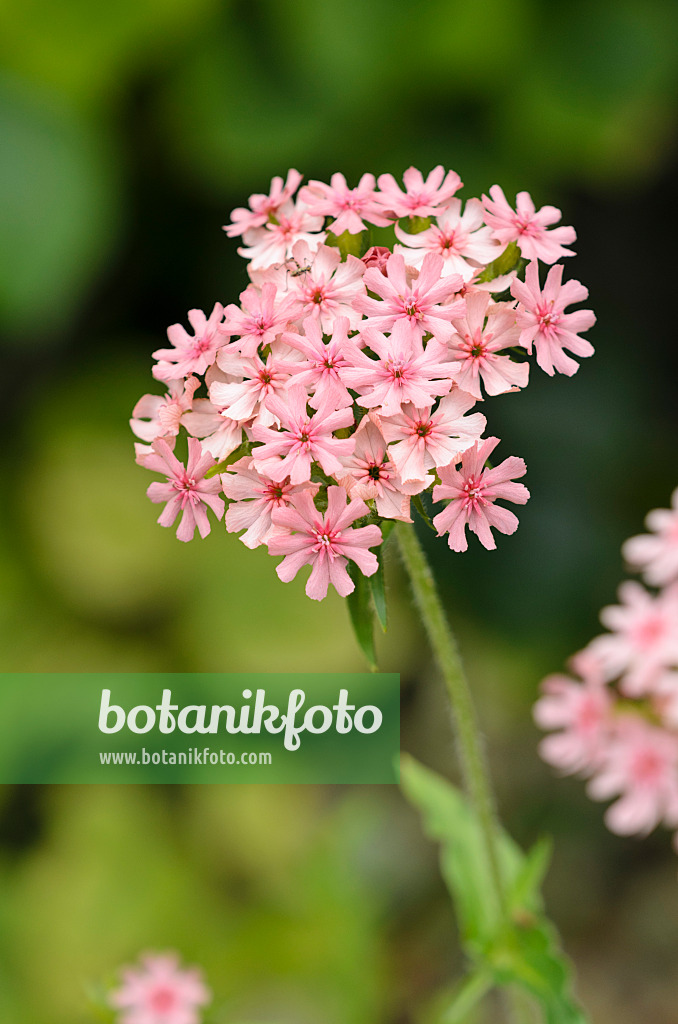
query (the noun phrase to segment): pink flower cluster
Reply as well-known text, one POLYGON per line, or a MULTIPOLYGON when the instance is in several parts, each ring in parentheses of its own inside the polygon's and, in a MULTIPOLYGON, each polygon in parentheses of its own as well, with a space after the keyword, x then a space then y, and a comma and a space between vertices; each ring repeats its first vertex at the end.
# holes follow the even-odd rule
POLYGON ((122 984, 109 995, 109 1002, 112 1008, 119 1012, 116 1024, 200 1024, 202 1016, 199 1011, 211 1001, 211 993, 204 983, 201 971, 197 968, 183 968, 179 966, 179 959, 176 953, 148 954, 141 957, 141 965, 122 969, 122 984))
POLYGON ((650 533, 629 539, 622 551, 631 568, 641 571, 652 590, 635 581, 626 581, 619 589, 620 604, 604 608, 600 619, 609 632, 597 637, 570 661, 577 679, 555 674, 542 683, 543 694, 535 705, 535 720, 543 729, 555 730, 541 742, 540 750, 544 759, 565 774, 576 773, 588 778, 588 795, 597 800, 616 798, 604 816, 609 829, 618 834, 648 833, 660 823, 678 830, 678 488, 673 494, 671 510, 653 510, 645 520, 650 533))
POLYGON ((432 522, 454 551, 467 549, 466 526, 489 548, 496 547, 492 529, 510 535, 519 525, 516 516, 495 502, 524 503, 530 495, 516 479, 526 472, 522 459, 510 458, 491 469, 485 463, 499 439, 483 437, 487 418, 475 407, 487 397, 520 390, 528 383, 530 353, 546 372, 572 374, 579 365, 565 350, 582 357, 594 351, 579 335, 595 323, 593 312, 565 308, 586 298, 587 290, 575 280, 562 284, 562 264, 552 266, 542 287, 538 265, 571 255, 572 227, 551 227, 561 216, 552 206, 536 210, 527 192, 519 194, 515 211, 498 186, 462 205, 459 175, 437 166, 427 177, 410 167, 399 184, 392 175, 364 175, 353 189, 338 172, 328 184, 313 180, 302 186, 298 171, 273 180, 269 195, 251 195, 249 207, 235 210, 225 232, 240 237, 250 281, 236 303, 188 313, 191 333, 178 324, 168 328, 169 347, 156 350, 153 376, 167 387, 165 396, 145 395, 135 407, 130 425, 138 438, 137 462, 167 478, 147 489, 151 501, 166 503, 159 524, 170 527, 181 513, 177 536, 183 541, 210 532, 209 511, 250 548, 265 544, 271 554, 284 556, 277 570, 281 580, 290 581, 304 565, 312 566, 306 594, 322 600, 330 583, 344 596, 355 588, 346 567, 350 559, 366 576, 376 573, 384 520, 410 521, 411 501, 426 490, 442 505, 432 522), (188 460, 185 466, 173 452, 181 430, 188 434, 188 460))

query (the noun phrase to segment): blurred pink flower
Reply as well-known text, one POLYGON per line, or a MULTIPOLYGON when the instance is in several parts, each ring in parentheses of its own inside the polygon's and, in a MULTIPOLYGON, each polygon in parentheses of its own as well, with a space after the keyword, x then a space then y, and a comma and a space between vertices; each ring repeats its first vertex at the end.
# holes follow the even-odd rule
POLYGON ((147 954, 141 957, 141 966, 127 967, 122 969, 122 985, 110 994, 109 1001, 112 1008, 120 1012, 117 1024, 200 1024, 201 1016, 199 1010, 210 1002, 212 997, 203 980, 202 973, 197 967, 180 968, 178 956, 174 953, 160 954, 147 954))
POLYGON ((678 487, 673 493, 671 501, 672 509, 654 509, 646 516, 646 525, 653 533, 635 536, 625 542, 622 551, 627 562, 636 569, 642 570, 645 580, 652 585, 662 586, 678 579, 678 487))

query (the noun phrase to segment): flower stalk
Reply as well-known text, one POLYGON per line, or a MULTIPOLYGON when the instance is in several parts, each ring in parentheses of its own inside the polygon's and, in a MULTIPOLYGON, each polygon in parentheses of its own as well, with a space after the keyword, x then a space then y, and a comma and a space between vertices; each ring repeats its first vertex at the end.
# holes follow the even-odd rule
POLYGON ((500 917, 505 918, 507 912, 505 887, 499 862, 496 805, 482 739, 475 708, 456 640, 445 615, 432 572, 413 525, 398 522, 394 530, 402 560, 410 581, 415 601, 435 657, 443 678, 451 706, 459 759, 466 790, 476 814, 483 838, 486 857, 493 886, 493 898, 500 917))

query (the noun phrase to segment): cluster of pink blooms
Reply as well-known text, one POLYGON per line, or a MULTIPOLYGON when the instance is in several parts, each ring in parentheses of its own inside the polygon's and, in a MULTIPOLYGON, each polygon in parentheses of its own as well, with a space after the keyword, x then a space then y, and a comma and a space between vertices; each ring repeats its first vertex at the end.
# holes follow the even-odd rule
POLYGON ((154 377, 168 388, 165 396, 145 395, 134 409, 131 425, 138 438, 137 462, 167 478, 148 487, 150 500, 165 504, 158 523, 170 527, 181 513, 177 536, 184 541, 210 532, 210 513, 251 548, 265 544, 272 556, 284 556, 276 572, 289 582, 304 565, 312 566, 306 590, 310 598, 323 599, 331 583, 343 597, 355 588, 346 568, 349 559, 367 576, 376 573, 384 520, 410 521, 412 499, 426 490, 440 507, 432 522, 454 551, 467 550, 467 525, 487 549, 496 547, 492 529, 509 535, 518 527, 517 517, 497 500, 523 504, 530 494, 516 479, 526 473, 523 459, 511 457, 492 468, 485 465, 499 439, 485 436, 486 417, 476 408, 486 397, 520 390, 528 383, 530 353, 545 372, 571 375, 594 349, 579 335, 596 321, 591 310, 565 311, 588 296, 579 281, 562 282, 561 257, 572 255, 573 228, 555 225, 561 213, 550 205, 537 210, 526 192, 519 193, 514 211, 499 187, 462 205, 459 175, 437 166, 427 177, 410 167, 400 185, 391 174, 364 174, 355 189, 337 172, 328 184, 313 180, 302 187, 298 171, 273 180, 269 195, 251 195, 248 208, 234 210, 226 234, 240 237, 250 282, 234 305, 216 304, 208 316, 196 309, 187 313, 191 331, 178 324, 168 328, 169 347, 155 351, 154 377), (186 464, 173 453, 181 428, 189 435, 186 464), (539 261, 553 266, 540 282, 539 261))
POLYGON ((163 954, 147 954, 141 957, 139 966, 122 968, 122 984, 109 995, 110 1006, 120 1013, 116 1018, 116 1024, 200 1024, 202 1017, 200 1010, 211 1002, 211 993, 204 983, 201 970, 195 967, 185 968, 180 967, 178 954, 172 952, 163 954))
POLYGON ((609 632, 597 637, 570 662, 577 679, 559 675, 548 677, 542 684, 543 694, 535 706, 535 719, 543 729, 556 730, 543 740, 540 748, 543 758, 564 773, 577 773, 588 778, 588 795, 597 800, 616 798, 604 816, 610 830, 619 834, 647 834, 661 823, 672 829, 678 829, 678 488, 673 494, 672 509, 651 510, 645 521, 650 533, 630 538, 623 547, 624 558, 634 570, 640 570, 650 589, 635 581, 626 581, 619 589, 620 604, 603 609, 600 619, 609 632))

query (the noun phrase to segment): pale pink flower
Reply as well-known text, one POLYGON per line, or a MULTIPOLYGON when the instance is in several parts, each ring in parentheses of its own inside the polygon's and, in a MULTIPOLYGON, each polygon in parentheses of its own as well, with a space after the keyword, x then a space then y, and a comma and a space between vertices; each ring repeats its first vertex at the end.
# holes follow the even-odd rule
POLYGON ((381 174, 378 179, 380 204, 385 211, 392 212, 396 218, 407 217, 424 217, 435 216, 441 206, 445 205, 463 185, 457 172, 449 171, 446 175, 442 165, 438 165, 429 174, 425 180, 421 172, 413 167, 408 168, 403 175, 405 191, 400 188, 392 174, 381 174))
POLYGON ((270 220, 261 228, 253 230, 251 245, 238 249, 239 254, 249 259, 254 269, 260 269, 283 263, 292 256, 294 245, 303 239, 314 253, 320 243, 325 241, 326 233, 322 231, 323 217, 310 214, 302 201, 295 205, 291 200, 286 202, 277 210, 274 220, 270 220))
POLYGON ((463 214, 461 200, 452 199, 447 209, 439 213, 434 224, 422 232, 410 234, 396 224, 395 233, 402 244, 394 249, 403 255, 408 265, 420 267, 427 252, 438 253, 443 259, 442 277, 458 273, 466 282, 472 278, 478 266, 485 266, 494 260, 501 251, 501 245, 492 236, 491 229, 484 225, 482 205, 478 199, 468 200, 463 214))
POLYGON ((587 647, 600 661, 609 680, 623 675, 621 686, 626 694, 634 697, 648 693, 665 669, 678 662, 678 590, 675 586, 655 596, 651 594, 640 584, 634 581, 626 581, 620 587, 618 593, 621 604, 604 608, 600 615, 601 622, 610 632, 596 637, 587 647))
POLYGON ((224 313, 223 305, 216 303, 208 320, 202 310, 189 310, 188 319, 195 333, 191 336, 180 323, 168 327, 167 335, 174 348, 156 350, 152 356, 160 361, 153 367, 153 377, 166 382, 194 374, 203 374, 215 359, 218 349, 225 343, 218 329, 224 313))
POLYGON ((563 268, 560 264, 552 267, 547 276, 543 291, 540 290, 538 265, 535 260, 527 266, 524 284, 516 278, 511 285, 511 293, 521 303, 516 314, 517 323, 521 330, 519 342, 530 354, 534 343, 537 361, 540 367, 551 376, 557 371, 570 376, 578 370, 579 364, 564 352, 565 348, 581 358, 592 355, 594 350, 589 341, 578 336, 579 332, 588 330, 597 320, 592 310, 579 310, 569 313, 564 312, 566 306, 585 300, 588 296, 588 290, 577 281, 572 280, 561 285, 563 268))
POLYGON ((372 359, 354 344, 346 346, 347 365, 340 368, 340 376, 345 385, 359 393, 358 404, 368 408, 380 406, 382 415, 391 416, 399 412, 403 402, 425 407, 433 403, 435 397, 447 394, 451 389, 454 375, 459 367, 458 363, 447 361, 447 346, 441 342, 431 338, 425 349, 404 330, 395 330, 388 337, 376 330, 368 328, 361 335, 362 340, 379 358, 372 359))
POLYGON ((475 405, 475 400, 466 392, 456 390, 441 400, 436 411, 432 412, 431 407, 417 408, 412 405, 405 405, 399 414, 391 417, 380 417, 381 429, 389 445, 388 452, 404 482, 425 483, 428 469, 443 467, 447 465, 478 440, 486 425, 485 417, 481 413, 464 414, 475 405))
POLYGON ((289 332, 282 335, 282 341, 307 356, 304 361, 290 366, 294 375, 294 383, 302 386, 312 392, 309 403, 315 409, 326 408, 339 409, 353 405, 353 399, 341 379, 340 373, 348 364, 347 357, 349 320, 344 317, 337 317, 333 324, 330 340, 326 344, 323 340, 323 333, 317 321, 309 318, 303 322, 304 335, 289 332))
POLYGON ((285 202, 291 199, 302 179, 302 175, 292 168, 288 173, 285 184, 282 178, 277 176, 272 179, 269 195, 254 194, 249 197, 249 205, 250 209, 238 208, 232 211, 230 224, 222 228, 230 238, 243 234, 251 229, 263 226, 277 211, 285 202))
POLYGON ((263 425, 270 425, 275 421, 272 414, 262 418, 260 414, 262 410, 268 410, 268 403, 271 397, 284 393, 291 376, 292 365, 268 355, 265 362, 258 355, 248 358, 242 357, 238 354, 222 349, 218 362, 219 368, 230 375, 239 370, 243 379, 239 382, 212 381, 209 390, 210 399, 220 410, 222 415, 238 421, 246 421, 256 416, 263 425))
POLYGON ((410 522, 410 495, 417 493, 433 480, 432 476, 426 477, 424 484, 416 483, 403 484, 394 464, 387 456, 386 442, 379 425, 379 418, 372 413, 362 419, 354 435, 354 450, 351 457, 342 459, 347 475, 339 480, 351 497, 375 501, 378 514, 383 517, 410 522))
POLYGON ((109 994, 109 1002, 112 1008, 122 1013, 117 1019, 118 1024, 199 1024, 202 1015, 197 1011, 211 1002, 212 996, 203 979, 202 973, 197 967, 179 968, 179 957, 174 953, 148 954, 141 957, 141 965, 122 969, 122 985, 109 994))
POLYGON ((250 284, 240 296, 241 307, 231 304, 226 307, 224 323, 219 327, 222 334, 238 337, 238 341, 232 343, 244 356, 252 356, 257 354, 259 348, 271 343, 277 335, 283 331, 293 318, 291 301, 288 296, 279 297, 274 283, 265 283, 260 290, 250 284))
POLYGON ((187 379, 173 380, 167 381, 169 392, 163 396, 145 394, 135 405, 130 422, 131 430, 142 440, 150 442, 158 437, 177 436, 182 416, 191 409, 195 392, 201 383, 197 377, 192 376, 187 379))
POLYGON ((376 185, 374 175, 367 173, 362 175, 357 187, 350 189, 343 174, 335 172, 330 179, 330 185, 319 181, 313 180, 300 191, 300 199, 307 204, 310 214, 334 217, 328 228, 336 235, 340 235, 344 232, 357 235, 367 227, 362 218, 377 226, 387 226, 391 221, 384 216, 375 191, 376 185))
POLYGON ((448 301, 463 285, 463 279, 458 275, 452 275, 442 279, 443 258, 435 253, 426 253, 418 276, 414 279, 408 274, 403 255, 393 254, 388 261, 386 278, 377 268, 367 268, 363 280, 366 288, 380 296, 379 301, 368 296, 357 296, 354 302, 354 308, 367 316, 365 324, 383 332, 391 331, 396 324, 407 328, 412 337, 421 340, 426 332, 443 341, 449 341, 453 331, 449 321, 455 313, 454 308, 443 308, 441 304, 448 301))
POLYGON ((160 438, 153 441, 151 453, 144 455, 140 461, 145 468, 166 475, 168 482, 152 482, 147 490, 147 495, 153 503, 166 502, 166 506, 157 520, 160 526, 171 527, 181 511, 182 517, 176 534, 180 541, 191 541, 197 525, 201 537, 206 537, 210 533, 211 527, 205 506, 209 506, 219 521, 224 513, 224 502, 218 495, 221 489, 221 483, 218 476, 206 479, 204 474, 216 464, 211 455, 204 453, 200 441, 194 438, 188 438, 188 459, 186 467, 178 460, 165 440, 160 438))
POLYGON ((537 725, 546 730, 558 730, 541 741, 539 751, 543 759, 564 773, 588 773, 600 764, 607 744, 613 702, 611 694, 596 675, 585 677, 583 681, 575 681, 565 675, 554 675, 546 678, 541 685, 542 695, 534 706, 534 717, 537 725))
POLYGON ((268 542, 269 554, 286 556, 277 567, 277 574, 283 582, 290 582, 304 565, 311 564, 312 570, 306 585, 306 594, 315 601, 326 597, 330 582, 343 598, 356 589, 346 570, 347 560, 353 560, 364 575, 371 576, 378 570, 377 556, 368 549, 382 543, 381 530, 375 524, 352 529, 351 524, 370 512, 363 501, 353 500, 346 504, 346 491, 340 486, 329 486, 328 491, 328 505, 326 514, 317 511, 310 493, 304 492, 291 496, 291 507, 275 509, 272 514, 273 523, 289 532, 287 536, 274 535, 268 542))
POLYGON ((318 485, 312 484, 292 485, 287 478, 280 482, 275 482, 260 474, 255 468, 251 457, 244 457, 231 465, 226 473, 221 476, 223 491, 230 502, 226 512, 225 523, 228 532, 247 531, 239 538, 250 550, 265 543, 277 530, 272 521, 272 510, 290 505, 292 495, 307 491, 313 496, 318 491, 318 485))
POLYGON ((481 380, 488 395, 496 395, 524 387, 528 384, 529 366, 527 362, 515 362, 508 355, 500 356, 498 352, 516 345, 519 333, 515 320, 515 313, 502 305, 490 304, 491 299, 488 292, 472 291, 465 296, 465 316, 451 321, 457 334, 450 340, 449 353, 452 358, 460 361, 460 368, 455 377, 458 386, 471 394, 478 400, 482 399, 481 380))
POLYGON ((333 431, 354 424, 353 412, 350 408, 337 411, 320 410, 310 417, 307 411, 307 394, 303 387, 293 384, 288 390, 286 406, 277 396, 269 399, 268 408, 280 421, 282 429, 278 431, 267 427, 255 425, 251 429, 252 438, 264 443, 253 451, 254 466, 257 470, 278 483, 288 476, 292 484, 299 484, 310 480, 312 462, 318 462, 325 473, 332 476, 343 470, 339 457, 350 454, 353 444, 350 438, 338 439, 333 437, 333 431))
POLYGON ((353 301, 358 294, 366 294, 362 279, 365 269, 364 262, 349 254, 344 262, 341 261, 341 254, 338 248, 321 245, 313 257, 305 243, 298 243, 294 248, 294 259, 300 270, 291 272, 290 293, 290 319, 316 318, 325 334, 331 334, 334 320, 338 317, 347 317, 352 330, 358 329, 362 315, 353 308, 353 301))
POLYGON ((494 237, 504 246, 513 241, 517 243, 522 255, 529 260, 539 259, 548 264, 552 264, 562 257, 574 254, 572 250, 563 247, 576 241, 575 228, 563 226, 549 229, 550 225, 557 223, 561 218, 561 211, 552 206, 544 206, 537 212, 528 191, 518 192, 516 212, 511 208, 500 186, 494 184, 490 189, 491 199, 484 195, 482 199, 485 209, 485 221, 492 229, 494 237))
POLYGON ((603 764, 588 784, 587 790, 592 799, 603 800, 619 795, 619 799, 606 811, 605 820, 611 831, 621 835, 638 833, 647 834, 662 821, 670 827, 678 826, 678 736, 649 724, 636 714, 620 715, 615 731, 606 744, 603 764))
POLYGON ((442 483, 433 488, 433 501, 450 499, 447 507, 432 519, 440 535, 449 531, 448 544, 453 551, 467 551, 466 525, 476 534, 484 547, 490 550, 496 547, 492 527, 505 534, 513 534, 519 525, 517 517, 510 511, 495 504, 496 500, 507 500, 517 504, 525 504, 529 498, 529 492, 523 484, 513 482, 515 478, 523 476, 527 469, 521 458, 509 457, 492 469, 484 469, 485 462, 500 440, 493 437, 477 443, 463 454, 460 470, 451 465, 438 469, 442 483))
POLYGON ((678 488, 673 493, 671 501, 672 509, 655 509, 648 513, 645 522, 647 527, 652 533, 633 537, 626 541, 622 550, 626 561, 636 569, 642 569, 645 580, 652 585, 662 586, 678 578, 678 488))

